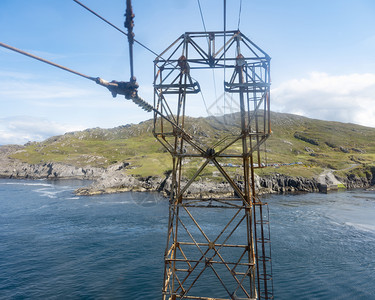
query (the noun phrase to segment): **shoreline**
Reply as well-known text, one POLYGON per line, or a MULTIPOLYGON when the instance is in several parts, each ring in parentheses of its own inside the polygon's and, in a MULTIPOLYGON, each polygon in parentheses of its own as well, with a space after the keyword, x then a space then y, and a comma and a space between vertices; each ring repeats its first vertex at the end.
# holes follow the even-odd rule
MULTIPOLYGON (((0 167, 0 178, 20 180, 24 179, 37 180, 87 180, 92 182, 88 185, 77 189, 73 192, 79 196, 87 196, 128 192, 157 192, 167 197, 170 193, 171 180, 169 176, 163 178, 150 176, 145 178, 128 175, 121 172, 121 166, 117 165, 105 169, 93 168, 79 168, 58 163, 49 163, 38 165, 30 165, 18 162, 22 168, 18 169, 13 168, 12 172, 5 172, 0 167)), ((352 178, 352 180, 335 177, 332 171, 327 176, 326 171, 316 178, 293 177, 280 174, 275 174, 262 177, 256 175, 255 182, 258 195, 271 194, 290 194, 328 192, 337 190, 337 182, 347 190, 358 189, 356 188, 375 190, 375 186, 368 180, 363 180, 363 178, 352 178)), ((215 194, 229 195, 234 193, 228 183, 222 182, 207 181, 193 182, 191 195, 208 198, 215 194)), ((236 182, 240 187, 243 182, 236 182)))
MULTIPOLYGON (((157 176, 139 177, 125 174, 125 170, 129 164, 125 162, 115 163, 106 168, 101 168, 89 166, 82 167, 78 167, 57 162, 47 162, 40 164, 29 164, 10 157, 11 154, 23 148, 23 146, 11 145, 0 147, 0 178, 9 179, 38 179, 61 180, 67 179, 88 180, 94 181, 89 186, 78 188, 75 192, 76 195, 84 196, 117 193, 133 191, 134 192, 158 192, 167 197, 170 193, 171 182, 170 173, 161 178, 157 176)), ((305 193, 328 191, 330 187, 343 187, 349 190, 357 188, 374 188, 375 184, 375 167, 370 173, 366 173, 366 177, 360 177, 349 174, 344 178, 336 176, 334 170, 328 169, 315 178, 294 177, 276 173, 271 175, 260 176, 256 175, 255 180, 255 186, 259 195, 266 194, 279 194, 307 192, 305 193)), ((215 194, 233 194, 233 190, 228 183, 222 181, 218 182, 208 179, 207 180, 193 182, 190 189, 192 196, 209 197, 215 194)), ((243 183, 240 180, 235 182, 240 188, 243 183)))

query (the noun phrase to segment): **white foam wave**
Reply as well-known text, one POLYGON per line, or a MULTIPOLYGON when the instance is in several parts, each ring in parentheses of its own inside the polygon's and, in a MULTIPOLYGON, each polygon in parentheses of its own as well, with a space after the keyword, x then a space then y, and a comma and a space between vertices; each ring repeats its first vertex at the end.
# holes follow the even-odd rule
POLYGON ((349 226, 351 226, 359 230, 369 232, 375 233, 375 225, 367 224, 363 224, 348 222, 344 223, 349 226))
POLYGON ((98 204, 106 205, 107 204, 130 204, 134 202, 130 201, 112 201, 104 202, 100 201, 102 202, 98 202, 98 204))
POLYGON ((52 187, 52 184, 40 183, 33 183, 17 182, 8 182, 4 183, 0 183, 2 185, 14 185, 31 186, 39 186, 48 187, 52 187))
POLYGON ((37 189, 32 192, 34 192, 39 193, 41 196, 46 197, 53 199, 57 198, 57 194, 61 193, 63 191, 57 191, 52 189, 42 188, 41 189, 37 189))
POLYGON ((34 211, 37 211, 42 210, 49 207, 49 205, 43 205, 40 207, 36 208, 30 211, 36 212, 34 211))

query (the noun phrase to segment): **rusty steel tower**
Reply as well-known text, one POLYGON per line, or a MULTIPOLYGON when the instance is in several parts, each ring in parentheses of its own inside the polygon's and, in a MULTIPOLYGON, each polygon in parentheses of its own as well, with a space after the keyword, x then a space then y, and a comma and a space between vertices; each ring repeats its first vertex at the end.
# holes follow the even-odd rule
POLYGON ((239 31, 226 31, 224 32, 187 32, 182 35, 157 57, 154 63, 155 74, 154 81, 154 136, 172 156, 173 168, 171 176, 171 191, 169 201, 169 217, 167 242, 164 259, 165 266, 164 271, 163 300, 186 299, 273 299, 273 293, 270 238, 267 206, 257 197, 255 187, 254 169, 261 166, 261 146, 270 135, 270 57, 259 47, 239 31), (201 91, 201 85, 193 78, 204 69, 212 69, 224 71, 224 91, 239 104, 239 111, 216 120, 225 127, 225 118, 230 119, 231 125, 227 135, 219 139, 203 142, 199 132, 190 132, 187 125, 185 113, 189 104, 189 99, 201 91), (198 194, 191 190, 195 182, 204 180, 205 174, 210 174, 214 168, 220 179, 215 179, 226 183, 230 187, 228 192, 213 191, 209 194, 198 194), (218 227, 212 226, 209 220, 222 219, 222 225, 218 227), (210 286, 218 287, 211 290, 210 286))
MULTIPOLYGON (((88 76, 3 43, 0 46, 22 54, 85 78, 105 87, 115 96, 119 94, 131 100, 145 110, 154 113, 154 136, 172 156, 172 168, 170 188, 168 232, 164 261, 164 281, 162 291, 162 300, 191 299, 211 300, 238 299, 273 299, 272 269, 269 225, 267 204, 261 201, 256 195, 254 168, 263 167, 261 149, 271 132, 270 121, 270 57, 259 47, 239 31, 185 32, 154 60, 154 106, 148 103, 138 96, 138 85, 133 73, 133 42, 137 43, 148 50, 154 52, 134 39, 133 29, 134 23, 131 1, 127 0, 126 22, 127 34, 79 2, 73 0, 127 36, 129 41, 130 71, 130 82, 114 81, 109 82, 98 77, 88 76), (207 78, 203 77, 199 83, 195 78, 208 70, 220 71, 224 83, 223 98, 214 97, 213 104, 228 106, 226 99, 230 98, 230 114, 221 113, 220 117, 210 119, 218 132, 208 138, 204 131, 188 124, 187 112, 202 89, 207 78), (208 192, 197 192, 196 183, 204 184, 209 180, 214 181, 225 188, 215 188, 208 192), (238 111, 231 111, 235 102, 238 111)), ((202 94, 205 110, 209 110, 202 94)), ((203 110, 198 106, 195 110, 203 110)))

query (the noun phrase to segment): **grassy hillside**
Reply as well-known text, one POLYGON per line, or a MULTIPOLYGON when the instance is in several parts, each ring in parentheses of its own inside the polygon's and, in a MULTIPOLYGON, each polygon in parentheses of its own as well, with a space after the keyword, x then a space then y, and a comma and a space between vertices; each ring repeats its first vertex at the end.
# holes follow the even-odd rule
MULTIPOLYGON (((375 129, 352 124, 316 120, 290 114, 272 113, 271 117, 273 134, 267 142, 263 156, 263 162, 273 166, 256 170, 260 174, 279 173, 288 175, 310 177, 321 173, 323 169, 328 168, 345 172, 357 172, 364 167, 371 167, 375 160, 375 129)), ((12 156, 28 163, 61 162, 81 167, 89 165, 99 167, 106 167, 114 163, 125 161, 130 163, 131 168, 125 170, 129 174, 144 176, 161 175, 172 168, 170 156, 154 138, 152 134, 152 120, 135 125, 127 125, 109 129, 94 128, 50 138, 42 142, 30 143, 23 149, 12 156)), ((187 131, 200 135, 203 142, 210 144, 219 138, 225 136, 234 124, 223 127, 213 118, 187 118, 187 131)))
MULTIPOLYGON (((293 167, 286 166, 281 168, 276 172, 286 174, 308 176, 308 173, 315 174, 326 168, 337 170, 344 170, 348 172, 352 169, 373 165, 375 160, 375 129, 353 124, 348 124, 311 119, 289 114, 272 113, 273 134, 268 143, 269 153, 267 153, 268 157, 268 161, 288 163, 295 161, 303 162, 303 166, 293 167)), ((268 169, 264 169, 265 172, 271 172, 276 170, 268 169)))

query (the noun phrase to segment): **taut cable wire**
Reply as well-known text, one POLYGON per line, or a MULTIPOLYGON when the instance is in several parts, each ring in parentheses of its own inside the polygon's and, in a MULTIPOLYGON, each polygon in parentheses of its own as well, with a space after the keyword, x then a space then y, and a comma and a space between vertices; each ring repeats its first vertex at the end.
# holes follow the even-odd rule
POLYGON ((239 14, 238 17, 238 25, 237 29, 239 30, 241 18, 242 6, 242 0, 240 0, 239 14))
POLYGON ((203 26, 205 32, 207 32, 207 31, 204 19, 203 14, 201 7, 200 0, 197 0, 199 8, 201 18, 203 26))
POLYGON ((223 3, 224 7, 223 8, 223 13, 224 21, 223 19, 224 27, 224 62, 224 84, 224 98, 223 96, 224 104, 224 119, 225 117, 225 108, 226 98, 225 85, 226 67, 226 0, 224 0, 223 3))
POLYGON ((19 49, 0 42, 0 46, 15 52, 17 52, 24 55, 40 61, 53 66, 61 69, 74 74, 85 78, 94 81, 96 81, 96 77, 91 77, 68 68, 58 64, 52 62, 37 56, 24 51, 19 49))
MULTIPOLYGON (((205 24, 203 12, 201 7, 200 0, 197 0, 198 5, 200 13, 202 24, 205 32, 207 33, 207 29, 205 24)), ((214 87, 215 99, 217 99, 217 94, 216 81, 214 68, 212 68, 212 75, 214 87)), ((203 99, 206 110, 206 111, 209 115, 209 111, 208 111, 204 96, 203 95, 202 91, 200 91, 202 94, 202 99, 203 99)), ((208 46, 210 44, 209 39, 210 38, 206 37, 207 41, 208 46)))
POLYGON ((126 99, 131 99, 132 101, 143 109, 148 112, 154 111, 160 114, 160 112, 153 108, 153 106, 148 103, 137 95, 129 84, 132 83, 121 82, 111 81, 113 82, 108 82, 98 77, 91 77, 68 68, 57 64, 42 58, 19 49, 0 42, 0 46, 12 51, 17 52, 24 55, 29 57, 40 61, 66 71, 82 77, 96 82, 96 83, 109 89, 114 97, 118 94, 125 95, 126 99))
MULTIPOLYGON (((72 0, 75 2, 102 20, 106 23, 120 32, 125 35, 128 36, 128 34, 110 22, 92 10, 77 0, 72 0)), ((158 54, 140 42, 135 39, 134 40, 135 44, 136 43, 156 56, 160 56, 158 54)))

